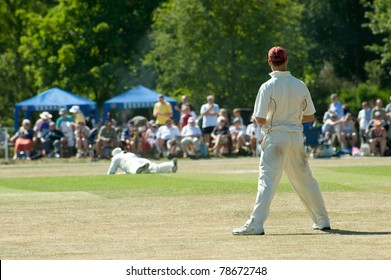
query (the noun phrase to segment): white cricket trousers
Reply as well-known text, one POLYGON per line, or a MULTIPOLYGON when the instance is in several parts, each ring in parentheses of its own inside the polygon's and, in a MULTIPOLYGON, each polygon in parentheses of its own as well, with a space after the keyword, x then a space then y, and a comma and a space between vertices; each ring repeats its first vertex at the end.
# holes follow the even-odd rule
POLYGON ((269 217, 270 206, 283 172, 284 171, 314 223, 320 228, 329 227, 330 223, 328 215, 322 195, 317 182, 313 177, 304 150, 304 141, 302 132, 272 131, 266 135, 261 146, 262 150, 260 161, 260 166, 258 184, 258 190, 253 211, 248 222, 252 227, 264 231, 263 227, 265 220, 269 217))
POLYGON ((167 162, 157 163, 150 162, 149 171, 151 173, 168 173, 172 172, 172 167, 173 169, 174 165, 173 161, 165 161, 167 162))
POLYGON ((142 158, 136 158, 136 157, 129 160, 128 161, 128 173, 132 174, 136 174, 136 173, 138 169, 139 168, 143 166, 147 163, 149 163, 149 170, 143 173, 168 173, 172 172, 172 169, 174 165, 173 161, 170 161, 159 163, 158 164, 150 161, 148 159, 142 158))

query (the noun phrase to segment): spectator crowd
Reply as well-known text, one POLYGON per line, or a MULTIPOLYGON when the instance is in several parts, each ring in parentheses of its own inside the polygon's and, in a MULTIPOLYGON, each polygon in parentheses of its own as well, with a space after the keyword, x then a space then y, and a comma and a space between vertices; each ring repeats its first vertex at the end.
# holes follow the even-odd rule
POLYGON ((331 94, 331 102, 328 109, 323 116, 323 123, 321 129, 321 142, 332 146, 335 151, 338 147, 344 153, 352 154, 359 153, 363 155, 391 156, 391 132, 390 128, 391 120, 391 96, 390 101, 384 108, 383 102, 381 99, 365 101, 362 102, 360 111, 355 115, 349 110, 348 106, 342 105, 338 99, 337 94, 331 94))
MULTIPOLYGON (((159 95, 158 99, 153 108, 153 119, 149 120, 142 116, 136 116, 122 124, 109 114, 104 123, 93 126, 77 105, 73 106, 68 110, 62 107, 58 112, 58 118, 54 119, 51 113, 45 111, 40 114, 38 119, 33 126, 30 120, 24 119, 20 128, 9 140, 14 144, 14 159, 22 158, 35 159, 44 157, 59 158, 76 156, 78 158, 89 157, 94 160, 111 157, 111 151, 117 147, 143 157, 158 158, 188 157, 192 158, 207 157, 211 156, 222 157, 229 155, 242 155, 255 156, 259 154, 259 145, 262 141, 263 135, 259 126, 252 117, 249 124, 245 125, 241 110, 237 108, 229 112, 217 104, 213 96, 207 96, 205 105, 204 103, 197 112, 187 96, 183 96, 180 103, 173 108, 165 99, 163 95, 159 95), (177 122, 173 120, 173 110, 177 110, 181 116, 177 122)), ((328 111, 323 116, 322 124, 314 122, 313 126, 319 127, 319 143, 326 144, 350 154, 354 153, 354 149, 368 150, 369 154, 382 156, 390 155, 391 145, 391 102, 384 107, 381 99, 362 102, 362 108, 357 115, 353 114, 346 105, 342 105, 338 99, 337 94, 332 94, 328 111)))

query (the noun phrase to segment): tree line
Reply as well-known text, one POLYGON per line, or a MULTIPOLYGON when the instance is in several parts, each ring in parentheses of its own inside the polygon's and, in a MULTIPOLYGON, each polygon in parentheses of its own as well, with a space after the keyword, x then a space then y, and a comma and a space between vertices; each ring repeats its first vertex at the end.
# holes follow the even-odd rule
POLYGON ((100 104, 130 88, 141 84, 175 98, 186 94, 197 107, 204 103, 206 95, 213 94, 220 105, 229 109, 236 107, 252 107, 259 85, 268 79, 267 51, 272 45, 283 45, 288 51, 290 69, 294 75, 302 79, 309 87, 319 114, 323 114, 328 106, 330 93, 338 93, 342 102, 347 103, 352 111, 359 109, 362 100, 381 98, 387 103, 391 92, 391 2, 387 0, 276 0, 272 1, 260 0, 87 0, 1 0, 0 5, 0 115, 2 124, 12 126, 13 109, 15 104, 53 86, 59 87, 96 101, 100 104))

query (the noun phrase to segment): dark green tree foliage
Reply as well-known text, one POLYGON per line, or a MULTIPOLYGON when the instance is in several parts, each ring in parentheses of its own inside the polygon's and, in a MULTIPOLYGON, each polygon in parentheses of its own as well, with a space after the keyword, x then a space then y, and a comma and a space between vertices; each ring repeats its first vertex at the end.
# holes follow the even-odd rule
POLYGON ((151 22, 151 13, 160 1, 111 0, 59 0, 57 5, 49 10, 44 16, 37 13, 29 13, 25 15, 26 28, 25 35, 21 37, 21 44, 19 50, 25 60, 25 71, 29 80, 37 91, 56 85, 95 100, 100 104, 104 101, 132 85, 132 66, 135 60, 135 53, 151 22))
POLYGON ((53 4, 53 1, 45 0, 30 1, 16 0, 4 0, 0 2, 0 118, 3 125, 11 126, 14 104, 31 95, 32 88, 29 82, 27 81, 23 72, 24 63, 22 57, 18 52, 19 40, 24 32, 24 27, 22 15, 29 12, 41 13, 53 4))
POLYGON ((300 35, 299 23, 301 11, 301 7, 292 1, 280 1, 236 0, 229 1, 217 0, 172 0, 162 6, 156 11, 151 38, 153 45, 153 49, 147 56, 145 60, 148 65, 154 66, 157 73, 158 88, 165 92, 172 93, 188 93, 194 102, 199 105, 203 102, 208 94, 216 95, 216 102, 229 108, 240 106, 252 107, 258 89, 261 83, 268 79, 267 52, 272 45, 283 45, 288 49, 292 63, 292 70, 300 73, 303 66, 296 63, 305 53, 303 38, 300 35))
POLYGON ((369 28, 375 34, 382 38, 380 42, 372 42, 367 48, 375 53, 380 55, 380 64, 384 67, 385 71, 389 75, 385 76, 388 83, 387 86, 390 86, 391 80, 390 75, 391 77, 391 1, 387 0, 376 0, 370 1, 366 0, 362 0, 363 5, 368 9, 364 16, 369 20, 364 26, 369 28))
POLYGON ((277 0, 273 1, 259 0, 91 0, 1 0, 0 5, 0 116, 2 125, 12 126, 13 109, 15 104, 53 86, 58 86, 102 103, 109 98, 135 85, 142 84, 174 96, 189 94, 194 105, 201 106, 208 94, 214 94, 219 104, 230 109, 234 107, 252 107, 256 93, 261 83, 268 79, 267 50, 274 45, 282 45, 288 49, 290 71, 309 85, 320 116, 326 110, 331 92, 340 92, 341 100, 358 109, 362 99, 372 98, 377 95, 385 99, 391 86, 391 0, 277 0))
POLYGON ((376 39, 369 31, 362 28, 364 21, 364 7, 356 0, 321 0, 300 0, 304 5, 302 24, 303 28, 303 33, 309 46, 308 59, 308 63, 314 66, 314 71, 319 72, 326 61, 333 65, 335 72, 339 77, 351 80, 366 80, 366 74, 363 67, 366 61, 375 57, 363 47, 376 39))

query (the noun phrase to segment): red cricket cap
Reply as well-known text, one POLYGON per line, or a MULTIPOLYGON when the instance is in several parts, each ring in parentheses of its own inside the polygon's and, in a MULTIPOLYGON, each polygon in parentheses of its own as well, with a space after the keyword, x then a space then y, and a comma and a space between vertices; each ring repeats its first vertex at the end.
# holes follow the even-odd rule
POLYGON ((269 50, 268 55, 269 60, 270 60, 273 62, 278 62, 283 61, 287 59, 287 54, 285 49, 279 46, 274 46, 276 47, 273 47, 269 50))

